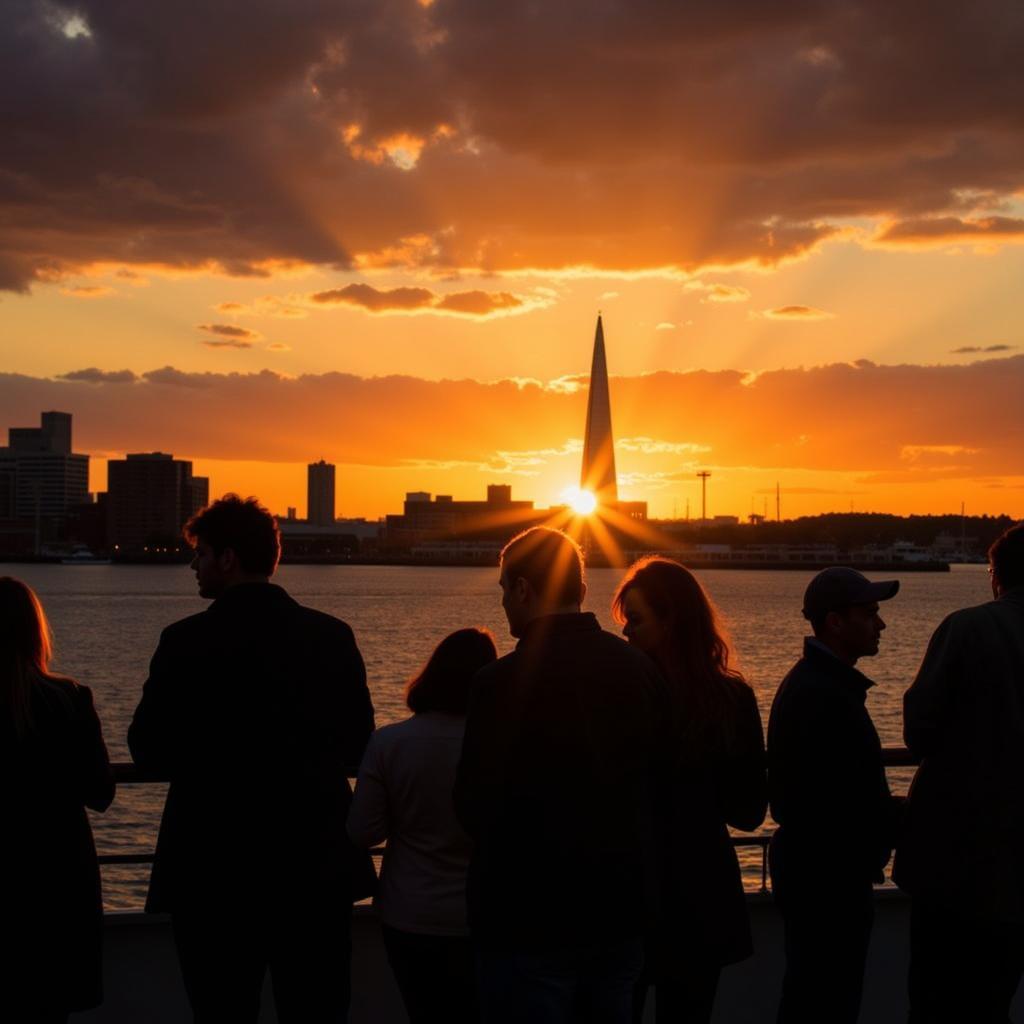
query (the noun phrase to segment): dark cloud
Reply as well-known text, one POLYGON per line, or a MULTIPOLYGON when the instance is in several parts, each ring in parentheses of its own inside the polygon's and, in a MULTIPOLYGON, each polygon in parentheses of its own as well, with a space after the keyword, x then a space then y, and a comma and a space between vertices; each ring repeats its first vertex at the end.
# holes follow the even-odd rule
POLYGON ((75 381, 93 384, 109 384, 132 383, 139 379, 133 371, 126 369, 118 371, 105 371, 95 367, 89 367, 58 375, 61 380, 75 381))
POLYGON ((484 317, 504 310, 521 309, 525 307, 523 300, 507 292, 493 293, 477 290, 439 295, 428 289, 420 287, 399 287, 381 290, 364 283, 354 283, 344 287, 312 294, 310 298, 312 302, 322 305, 345 304, 358 306, 374 313, 429 311, 484 317))
MULTIPOLYGON (((261 337, 259 333, 236 325, 222 324, 198 324, 198 329, 223 338, 250 341, 261 337)), ((214 344, 211 342, 203 342, 207 344, 214 344)))
POLYGON ((244 349, 251 349, 253 346, 253 342, 245 340, 228 338, 229 339, 204 339, 199 343, 206 347, 217 349, 221 348, 244 349))
POLYGON ((877 0, 766 2, 762 0, 700 0, 680 6, 657 0, 566 0, 558 5, 441 0, 427 6, 408 0, 257 0, 244 10, 224 0, 148 6, 95 0, 7 0, 0 46, 0 125, 5 149, 0 181, 0 288, 18 289, 95 262, 266 276, 284 262, 310 262, 334 267, 399 266, 495 269, 587 265, 624 269, 756 262, 766 266, 811 250, 851 216, 885 220, 882 244, 1017 240, 1024 231, 1000 206, 1024 186, 1024 23, 1017 0, 936 1, 926 8, 877 0), (84 27, 71 38, 60 29, 73 11, 84 27))
POLYGON ((397 311, 405 311, 419 309, 432 305, 435 298, 434 293, 427 288, 401 287, 385 290, 379 290, 369 285, 361 283, 354 283, 341 288, 316 293, 311 296, 312 301, 319 304, 346 304, 359 306, 372 312, 397 311))
POLYGON ((994 344, 987 346, 962 346, 950 351, 954 354, 996 353, 1008 352, 1015 349, 1018 346, 1006 344, 994 344))

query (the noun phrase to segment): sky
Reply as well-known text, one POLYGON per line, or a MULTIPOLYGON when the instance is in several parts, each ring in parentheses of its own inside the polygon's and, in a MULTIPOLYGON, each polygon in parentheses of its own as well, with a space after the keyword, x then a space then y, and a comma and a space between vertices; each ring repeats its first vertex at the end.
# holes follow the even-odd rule
POLYGON ((0 428, 35 424, 43 408, 73 412, 76 450, 91 454, 91 489, 105 487, 106 459, 132 451, 168 450, 211 477, 211 493, 256 493, 276 511, 305 510, 305 464, 321 458, 338 463, 338 515, 375 517, 400 510, 405 491, 424 490, 477 501, 494 482, 546 508, 578 481, 594 321, 603 314, 621 498, 648 501, 652 516, 699 515, 699 470, 709 470, 708 515, 773 512, 778 483, 784 517, 830 511, 1024 513, 1024 336, 1020 301, 1024 246, 1024 9, 1014 0, 893 4, 874 0, 695 0, 570 0, 479 5, 471 0, 254 0, 244 8, 218 0, 128 4, 7 1, 0 48, 0 428))

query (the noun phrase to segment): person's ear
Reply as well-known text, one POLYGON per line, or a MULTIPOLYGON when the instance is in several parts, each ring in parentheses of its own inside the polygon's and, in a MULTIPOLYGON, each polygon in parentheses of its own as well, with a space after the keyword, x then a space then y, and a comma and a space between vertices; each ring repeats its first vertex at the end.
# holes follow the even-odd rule
POLYGON ((523 576, 518 576, 514 581, 512 590, 515 597, 519 603, 524 604, 528 602, 532 593, 532 588, 527 580, 523 576))
POLYGON ((839 612, 831 611, 826 614, 825 621, 825 629, 827 633, 835 633, 841 631, 843 624, 843 618, 839 612))
POLYGON ((233 548, 228 547, 223 549, 217 557, 218 567, 222 573, 229 574, 239 567, 239 562, 237 554, 233 548))

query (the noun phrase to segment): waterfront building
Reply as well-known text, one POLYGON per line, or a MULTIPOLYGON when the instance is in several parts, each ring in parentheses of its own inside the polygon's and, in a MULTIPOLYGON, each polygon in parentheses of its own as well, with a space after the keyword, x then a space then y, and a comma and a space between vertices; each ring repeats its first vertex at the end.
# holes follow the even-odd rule
POLYGON ((88 500, 88 480, 89 456, 72 452, 72 414, 48 410, 42 413, 40 427, 11 427, 8 431, 8 445, 0 450, 0 519, 31 519, 37 522, 45 521, 50 527, 65 516, 70 506, 81 504, 88 500))
POLYGON ((432 495, 428 492, 407 492, 402 515, 387 515, 385 526, 385 543, 387 547, 407 549, 433 541, 479 539, 506 540, 518 531, 547 521, 548 513, 535 510, 532 501, 513 500, 510 485, 488 485, 486 501, 457 501, 450 495, 432 495))
POLYGON ((330 464, 321 459, 319 462, 307 465, 307 519, 309 524, 316 526, 333 526, 335 519, 335 474, 336 468, 334 464, 330 464))
POLYGON ((174 458, 170 453, 154 452, 129 454, 122 460, 110 460, 108 464, 108 514, 110 546, 121 555, 170 554, 185 550, 181 532, 186 521, 209 501, 209 478, 192 476, 192 462, 174 458))

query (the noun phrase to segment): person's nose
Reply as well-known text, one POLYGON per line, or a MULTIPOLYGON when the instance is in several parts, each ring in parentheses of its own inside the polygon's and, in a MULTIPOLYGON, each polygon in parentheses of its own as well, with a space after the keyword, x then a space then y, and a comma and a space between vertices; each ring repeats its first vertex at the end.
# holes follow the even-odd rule
POLYGON ((880 632, 886 629, 886 624, 884 620, 880 616, 876 616, 877 627, 880 632))

